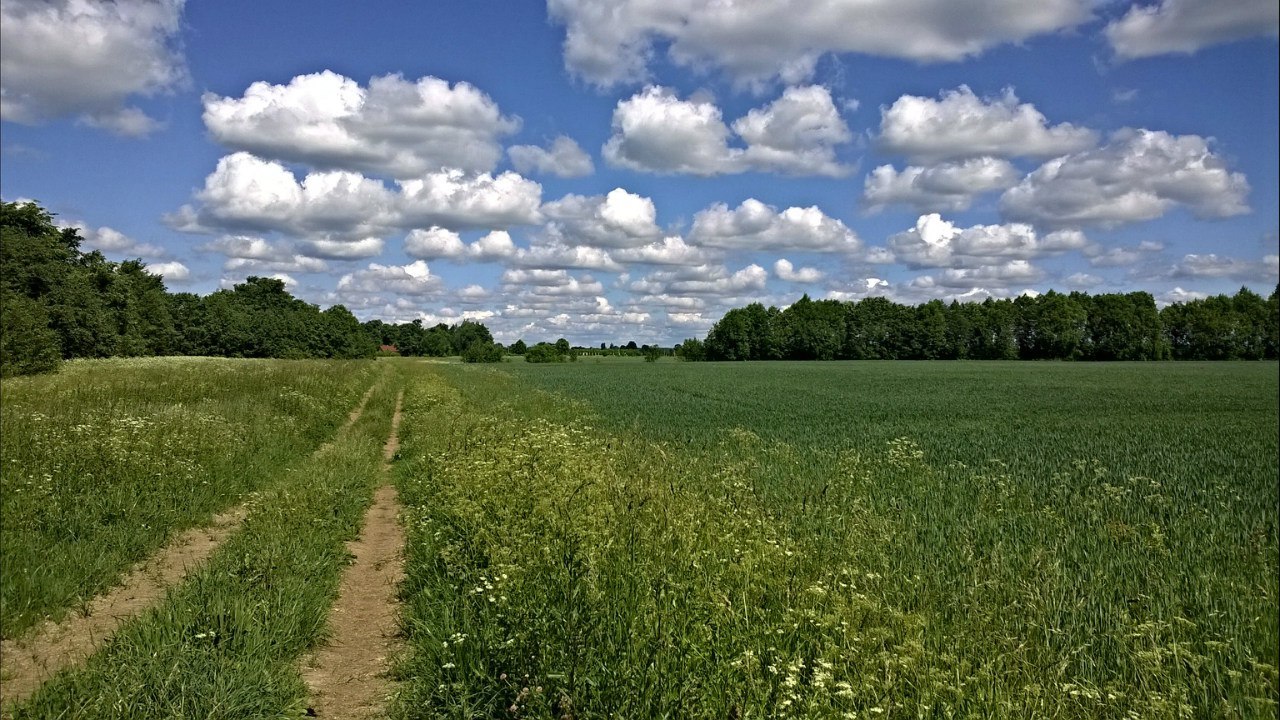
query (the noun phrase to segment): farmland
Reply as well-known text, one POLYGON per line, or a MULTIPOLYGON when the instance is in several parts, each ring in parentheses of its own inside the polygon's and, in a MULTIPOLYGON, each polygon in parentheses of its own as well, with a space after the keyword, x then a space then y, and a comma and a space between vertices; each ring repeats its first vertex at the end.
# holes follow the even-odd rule
POLYGON ((250 509, 243 526, 150 611, 128 622, 86 663, 56 677, 14 713, 19 717, 299 717, 310 706, 300 658, 323 643, 344 553, 371 498, 395 397, 405 391, 399 454, 392 467, 408 541, 398 607, 405 647, 393 663, 391 717, 1060 717, 1274 717, 1280 692, 1280 537, 1277 530, 1277 369, 1274 363, 1162 364, 982 363, 649 363, 616 361, 479 367, 404 359, 355 362, 154 359, 69 364, 60 375, 4 382, 4 636, 8 640, 72 612, 172 535, 240 502, 250 509))
POLYGON ((1272 717, 1277 694, 1276 367, 1272 365, 759 364, 736 365, 584 363, 573 366, 505 366, 501 371, 449 368, 411 396, 401 484, 410 519, 409 626, 416 653, 403 672, 409 683, 401 709, 406 717, 525 715, 744 717, 1272 717))

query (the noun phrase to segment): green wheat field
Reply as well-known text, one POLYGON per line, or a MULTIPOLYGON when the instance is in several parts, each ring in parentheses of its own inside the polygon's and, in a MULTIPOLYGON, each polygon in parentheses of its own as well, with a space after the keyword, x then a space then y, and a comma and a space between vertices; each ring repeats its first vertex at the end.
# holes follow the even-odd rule
POLYGON ((3 380, 0 566, 0 632, 7 641, 77 610, 170 537, 239 502, 253 508, 243 528, 157 607, 126 624, 88 663, 59 675, 11 713, 19 718, 303 717, 308 703, 298 659, 323 639, 345 552, 371 497, 397 391, 406 392, 400 448, 392 469, 409 543, 399 608, 406 649, 395 661, 392 718, 1275 718, 1280 698, 1279 372, 1276 363, 707 363, 600 361, 482 366, 393 358, 367 361, 160 359, 69 362, 58 375, 3 380), (347 414, 372 387, 364 417, 346 429, 347 414))

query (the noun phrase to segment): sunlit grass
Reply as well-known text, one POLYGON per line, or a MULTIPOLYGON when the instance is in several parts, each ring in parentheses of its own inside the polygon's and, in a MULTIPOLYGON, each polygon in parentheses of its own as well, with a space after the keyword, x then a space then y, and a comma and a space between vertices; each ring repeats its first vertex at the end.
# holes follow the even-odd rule
POLYGON ((1274 717, 1278 681, 1275 366, 1201 366, 1198 376, 1100 365, 1086 386, 1074 371, 1050 365, 1041 378, 993 367, 989 376, 950 375, 935 365, 856 365, 859 385, 848 388, 852 368, 819 373, 776 363, 772 385, 752 366, 719 367, 718 374, 635 366, 595 375, 556 371, 534 382, 594 400, 588 405, 525 389, 506 369, 440 368, 440 376, 410 388, 400 483, 411 526, 406 626, 416 653, 400 670, 408 683, 397 711, 400 717, 1274 717), (1150 432, 1166 434, 1165 445, 1148 446, 1150 432), (925 407, 937 408, 937 422, 921 422, 925 407))
POLYGON ((378 372, 374 364, 351 361, 311 362, 224 360, 196 358, 149 358, 145 359, 71 362, 57 375, 4 380, 0 422, 0 546, 0 631, 12 638, 46 617, 56 618, 114 584, 125 569, 186 528, 207 522, 213 514, 235 503, 317 448, 340 424, 378 372))

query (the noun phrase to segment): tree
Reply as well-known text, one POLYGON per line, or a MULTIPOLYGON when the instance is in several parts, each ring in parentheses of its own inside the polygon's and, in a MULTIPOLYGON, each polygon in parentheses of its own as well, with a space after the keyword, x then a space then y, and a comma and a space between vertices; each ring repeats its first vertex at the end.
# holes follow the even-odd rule
POLYGON ((897 357, 899 306, 884 297, 871 297, 846 306, 845 321, 845 337, 841 356, 852 359, 892 359, 897 357))
POLYGON ((1018 313, 1016 335, 1020 357, 1024 359, 1078 359, 1082 355, 1088 324, 1088 312, 1076 298, 1051 291, 1037 297, 1021 296, 1014 301, 1018 313))
POLYGON ((57 371, 61 361, 61 354, 56 333, 49 329, 47 316, 41 304, 35 300, 3 287, 0 291, 0 377, 51 372, 57 371))
POLYGON ((1165 355, 1158 312, 1155 307, 1154 298, 1148 293, 1136 292, 1125 295, 1109 294, 1094 296, 1088 309, 1087 334, 1083 350, 1091 360, 1140 360, 1159 359, 1165 355))
POLYGON ((509 347, 510 354, 517 355, 524 355, 527 349, 527 346, 523 339, 519 339, 509 347))
POLYGON ((1268 298, 1267 303, 1266 339, 1264 349, 1264 358, 1274 361, 1280 354, 1280 283, 1268 298))
POLYGON ((703 342, 694 338, 690 338, 685 340, 678 346, 674 350, 675 355, 687 361, 703 361, 707 359, 705 346, 703 342))
POLYGON ((494 340, 488 328, 483 324, 469 320, 465 320, 459 324, 454 325, 451 329, 453 353, 460 354, 466 348, 477 342, 492 344, 494 340))
POLYGON ((834 359, 841 353, 845 334, 845 308, 837 301, 812 301, 806 293, 796 302, 780 313, 776 322, 762 328, 753 328, 753 355, 758 354, 763 356, 756 359, 766 359, 776 355, 789 359, 808 359, 829 360, 834 359), (776 338, 776 344, 769 341, 776 338))
POLYGON ((916 308, 915 317, 916 334, 913 346, 913 356, 923 359, 952 359, 951 347, 948 341, 946 308, 941 300, 935 299, 916 308))
POLYGON ((706 355, 709 360, 749 360, 752 356, 751 337, 752 333, 746 309, 735 309, 727 312, 709 331, 706 341, 706 355))
POLYGON ((338 304, 323 311, 321 315, 325 321, 328 351, 327 357, 345 359, 368 358, 375 356, 378 346, 363 330, 358 320, 345 306, 338 304))
POLYGON ((486 363, 501 362, 504 354, 501 346, 491 342, 487 343, 480 339, 476 339, 468 347, 464 348, 461 354, 462 360, 467 363, 486 363))

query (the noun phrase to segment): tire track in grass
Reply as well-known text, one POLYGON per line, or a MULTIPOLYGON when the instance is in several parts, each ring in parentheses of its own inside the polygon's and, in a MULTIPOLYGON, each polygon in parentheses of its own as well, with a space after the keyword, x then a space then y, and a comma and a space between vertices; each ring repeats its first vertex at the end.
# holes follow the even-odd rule
POLYGON ((403 391, 397 397, 390 433, 384 448, 382 472, 384 477, 365 516, 362 535, 347 545, 355 560, 343 572, 336 601, 330 614, 331 638, 304 666, 303 675, 313 697, 308 713, 321 718, 370 718, 380 715, 385 705, 390 685, 385 675, 390 666, 390 658, 398 648, 396 606, 396 588, 403 578, 404 533, 398 520, 399 505, 395 489, 385 478, 399 446, 398 428, 401 420, 403 391))
MULTIPOLYGON (((209 525, 188 529, 148 558, 136 564, 113 590, 93 598, 82 611, 59 622, 47 621, 21 637, 0 642, 0 708, 27 699, 44 683, 64 668, 80 663, 88 657, 127 620, 140 614, 163 599, 169 587, 180 581, 194 568, 204 563, 231 534, 239 528, 252 509, 257 493, 253 493, 247 501, 214 517, 209 525)), ((335 437, 349 429, 361 416, 378 383, 376 381, 365 393, 335 437)), ((320 452, 332 444, 332 439, 315 452, 320 452)))

